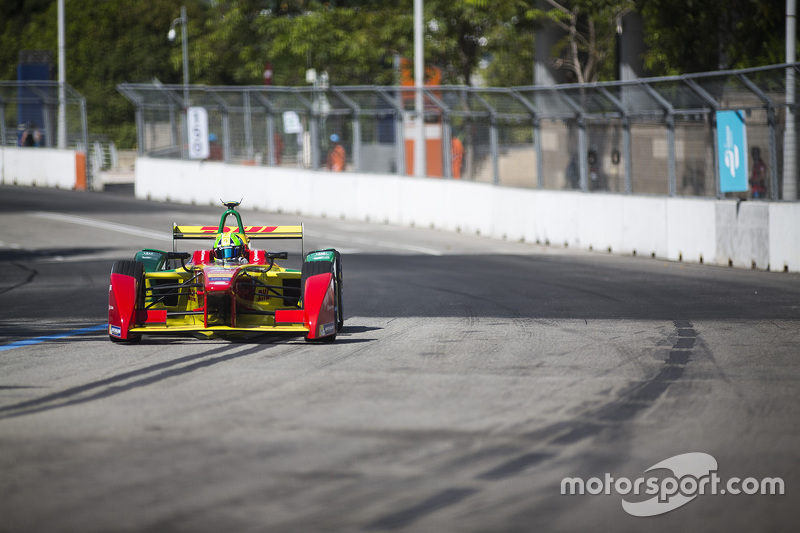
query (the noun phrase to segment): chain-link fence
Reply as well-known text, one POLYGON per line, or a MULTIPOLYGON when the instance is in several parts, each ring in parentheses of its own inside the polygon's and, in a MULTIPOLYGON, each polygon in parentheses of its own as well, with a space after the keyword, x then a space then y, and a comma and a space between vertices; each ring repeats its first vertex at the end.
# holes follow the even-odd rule
MULTIPOLYGON (((720 197, 716 112, 730 110, 741 111, 747 127, 748 173, 753 189, 738 196, 797 199, 795 85, 797 64, 622 82, 510 88, 429 87, 424 90, 425 175, 518 187, 702 197, 720 197), (785 160, 790 180, 783 184, 785 160)), ((336 170, 337 144, 344 148, 346 171, 414 175, 414 153, 418 130, 413 87, 218 87, 147 84, 120 84, 119 89, 136 107, 139 154, 155 157, 188 158, 186 108, 200 106, 208 111, 210 158, 232 163, 336 170)))
POLYGON ((85 150, 88 144, 86 108, 85 98, 65 83, 61 92, 59 82, 51 81, 0 81, 0 143, 4 146, 28 146, 56 148, 59 144, 60 101, 64 101, 64 148, 85 150))

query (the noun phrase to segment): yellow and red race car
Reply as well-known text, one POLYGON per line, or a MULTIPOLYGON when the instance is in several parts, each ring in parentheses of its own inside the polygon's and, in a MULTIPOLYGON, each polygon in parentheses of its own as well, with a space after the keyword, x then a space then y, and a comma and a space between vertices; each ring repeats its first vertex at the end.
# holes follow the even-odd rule
POLYGON ((343 326, 341 255, 334 249, 317 250, 304 255, 301 270, 281 268, 275 261, 288 259, 288 252, 270 252, 251 248, 249 242, 262 239, 279 240, 300 239, 302 251, 303 226, 244 226, 236 208, 240 202, 223 202, 226 208, 218 226, 173 226, 173 252, 147 249, 137 252, 134 260, 115 261, 110 275, 108 329, 110 340, 116 342, 138 342, 143 334, 189 334, 205 336, 238 336, 256 333, 286 332, 304 335, 308 341, 333 341, 343 326), (179 239, 214 239, 214 246, 189 253, 175 251, 179 239), (228 216, 235 218, 236 226, 225 226, 228 216))

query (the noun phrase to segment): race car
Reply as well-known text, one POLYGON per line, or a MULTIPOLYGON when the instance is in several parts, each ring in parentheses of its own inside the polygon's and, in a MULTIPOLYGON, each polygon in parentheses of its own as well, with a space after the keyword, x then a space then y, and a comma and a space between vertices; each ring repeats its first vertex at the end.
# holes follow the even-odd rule
POLYGON ((236 208, 241 202, 222 202, 226 209, 217 226, 195 226, 173 225, 173 251, 146 249, 137 252, 133 260, 116 260, 111 269, 109 290, 108 333, 111 341, 130 343, 139 341, 143 334, 189 334, 201 337, 238 337, 262 333, 286 332, 304 336, 307 341, 332 342, 343 326, 342 288, 343 284, 341 254, 335 249, 318 250, 305 254, 303 247, 303 226, 244 226, 236 208), (252 249, 249 243, 262 239, 278 241, 299 240, 303 261, 300 270, 283 268, 275 262, 289 258, 286 251, 276 252, 252 249), (213 246, 190 253, 177 251, 176 242, 182 239, 207 239, 215 241, 213 246), (235 218, 236 226, 225 226, 229 217, 235 218))

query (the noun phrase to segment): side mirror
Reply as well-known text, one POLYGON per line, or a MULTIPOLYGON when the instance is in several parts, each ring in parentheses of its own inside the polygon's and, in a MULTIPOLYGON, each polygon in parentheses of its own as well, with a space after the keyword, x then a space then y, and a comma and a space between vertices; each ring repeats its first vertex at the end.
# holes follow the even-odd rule
POLYGON ((167 260, 179 259, 183 268, 186 269, 185 261, 191 258, 191 254, 187 252, 167 252, 167 260))

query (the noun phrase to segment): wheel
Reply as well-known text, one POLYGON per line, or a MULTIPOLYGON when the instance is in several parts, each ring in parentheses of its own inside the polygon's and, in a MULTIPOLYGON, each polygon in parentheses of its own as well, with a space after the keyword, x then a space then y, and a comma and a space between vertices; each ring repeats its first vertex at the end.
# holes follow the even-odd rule
MULTIPOLYGON (((139 289, 136 300, 135 308, 139 309, 143 308, 145 291, 144 280, 144 264, 138 261, 126 260, 118 260, 112 264, 111 274, 117 274, 129 276, 135 278, 139 289)), ((113 342, 123 344, 131 344, 138 343, 141 339, 141 334, 135 334, 130 336, 126 339, 122 339, 109 335, 109 339, 113 342)))
MULTIPOLYGON (((337 250, 331 249, 326 249, 309 253, 306 258, 315 254, 329 252, 333 254, 332 260, 320 260, 304 261, 301 272, 301 281, 300 285, 301 295, 301 300, 303 300, 306 281, 309 277, 320 274, 332 273, 334 282, 334 301, 337 333, 343 328, 344 320, 342 293, 343 280, 342 269, 341 255, 337 250)), ((333 335, 320 340, 323 342, 332 342, 337 335, 333 335)))

